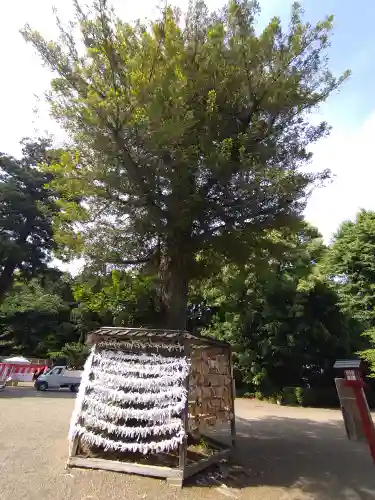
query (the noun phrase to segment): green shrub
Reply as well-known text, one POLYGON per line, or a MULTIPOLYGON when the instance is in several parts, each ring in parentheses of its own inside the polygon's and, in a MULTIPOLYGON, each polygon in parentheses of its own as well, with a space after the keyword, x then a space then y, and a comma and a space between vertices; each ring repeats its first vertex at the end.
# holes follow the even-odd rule
POLYGON ((265 399, 265 398, 261 391, 257 391, 253 393, 254 398, 255 398, 261 401, 265 399))
POLYGON ((254 393, 249 392, 245 392, 242 397, 244 398, 251 399, 255 398, 255 397, 254 393))
POLYGON ((300 393, 297 390, 302 388, 294 387, 284 387, 282 391, 280 398, 280 402, 282 405, 295 406, 300 404, 299 400, 298 399, 297 392, 300 393))
POLYGON ((301 387, 295 387, 295 394, 296 400, 298 404, 298 405, 303 406, 303 397, 304 391, 305 389, 301 387))
MULTIPOLYGON (((244 397, 255 398, 261 401, 265 400, 271 403, 278 403, 289 406, 297 406, 323 408, 339 408, 340 405, 336 387, 333 385, 326 387, 284 387, 280 394, 276 394, 267 397, 259 391, 253 392, 246 392, 241 395, 244 397)), ((373 386, 365 390, 366 397, 370 408, 375 409, 375 390, 373 386)))
POLYGON ((333 385, 332 387, 320 388, 289 387, 284 388, 281 395, 281 404, 285 405, 294 406, 336 408, 340 406, 336 389, 333 385))

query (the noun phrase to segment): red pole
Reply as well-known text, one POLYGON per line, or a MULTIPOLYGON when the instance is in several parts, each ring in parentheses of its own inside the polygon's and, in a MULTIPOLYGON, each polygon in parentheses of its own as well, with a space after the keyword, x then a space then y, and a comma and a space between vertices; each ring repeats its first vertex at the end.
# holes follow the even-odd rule
POLYGON ((369 414, 367 402, 364 393, 363 389, 366 384, 361 380, 346 380, 345 385, 352 387, 354 392, 358 409, 361 417, 363 428, 370 450, 372 458, 375 464, 375 434, 374 425, 370 414, 369 414))

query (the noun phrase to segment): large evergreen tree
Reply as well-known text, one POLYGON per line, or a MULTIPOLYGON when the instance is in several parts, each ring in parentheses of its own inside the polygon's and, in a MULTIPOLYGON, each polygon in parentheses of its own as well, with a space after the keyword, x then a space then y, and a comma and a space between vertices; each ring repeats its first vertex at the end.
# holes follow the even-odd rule
POLYGON ((160 293, 166 326, 181 328, 186 326, 186 308, 189 282, 201 272, 197 253, 212 250, 231 259, 239 259, 266 229, 288 227, 300 218, 309 190, 314 182, 326 178, 327 172, 313 174, 301 169, 311 157, 307 147, 328 133, 327 123, 310 124, 307 117, 345 80, 346 74, 335 78, 328 69, 326 55, 332 23, 332 16, 314 25, 303 22, 301 8, 296 4, 293 8, 289 27, 284 31, 278 18, 273 18, 261 34, 256 34, 257 1, 231 0, 221 12, 209 13, 203 2, 193 2, 183 23, 177 10, 167 7, 159 19, 146 26, 140 22, 130 24, 118 19, 105 0, 97 0, 91 13, 85 12, 75 0, 77 22, 70 30, 60 26, 59 42, 49 42, 27 25, 22 34, 38 51, 45 64, 56 73, 49 98, 54 116, 70 134, 79 155, 65 155, 53 171, 61 176, 56 185, 66 203, 66 213, 82 217, 79 235, 75 224, 69 226, 66 216, 58 228, 67 235, 68 246, 75 242, 86 256, 117 264, 132 263, 153 259, 159 269, 161 288, 160 293), (81 198, 79 209, 73 209, 78 194, 81 198), (77 24, 83 44, 75 38, 77 24))
POLYGON ((53 152, 49 152, 51 145, 50 141, 46 139, 40 139, 35 141, 27 140, 23 141, 22 158, 19 160, 0 152, 0 303, 12 285, 14 275, 16 271, 24 275, 30 275, 41 270, 51 260, 51 251, 54 245, 52 233, 52 217, 58 211, 52 191, 45 186, 51 179, 51 175, 42 172, 38 166, 39 164, 52 161, 55 157, 53 152))

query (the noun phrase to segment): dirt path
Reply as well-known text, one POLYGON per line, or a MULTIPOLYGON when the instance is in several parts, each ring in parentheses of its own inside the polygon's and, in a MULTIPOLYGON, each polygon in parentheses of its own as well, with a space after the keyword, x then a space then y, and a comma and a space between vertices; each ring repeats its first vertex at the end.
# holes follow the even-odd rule
POLYGON ((69 471, 64 470, 67 453, 67 431, 74 400, 71 394, 60 392, 36 393, 32 388, 8 388, 4 393, 0 393, 0 500, 107 500, 124 499, 128 500, 149 499, 218 500, 228 498, 244 500, 375 500, 375 469, 365 445, 346 441, 340 412, 336 411, 278 407, 245 400, 237 400, 238 449, 234 465, 226 466, 198 477, 181 491, 175 490, 163 481, 107 472, 74 469, 69 471))

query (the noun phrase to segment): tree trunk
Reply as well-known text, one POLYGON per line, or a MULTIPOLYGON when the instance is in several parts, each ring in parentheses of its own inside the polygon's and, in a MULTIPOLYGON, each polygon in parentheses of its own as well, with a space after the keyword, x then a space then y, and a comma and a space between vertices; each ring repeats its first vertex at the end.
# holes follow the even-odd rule
POLYGON ((189 267, 191 259, 182 253, 179 254, 174 248, 173 255, 163 255, 160 262, 160 278, 161 282, 160 293, 160 298, 162 311, 163 323, 163 328, 183 330, 186 329, 189 276, 190 271, 189 267))

